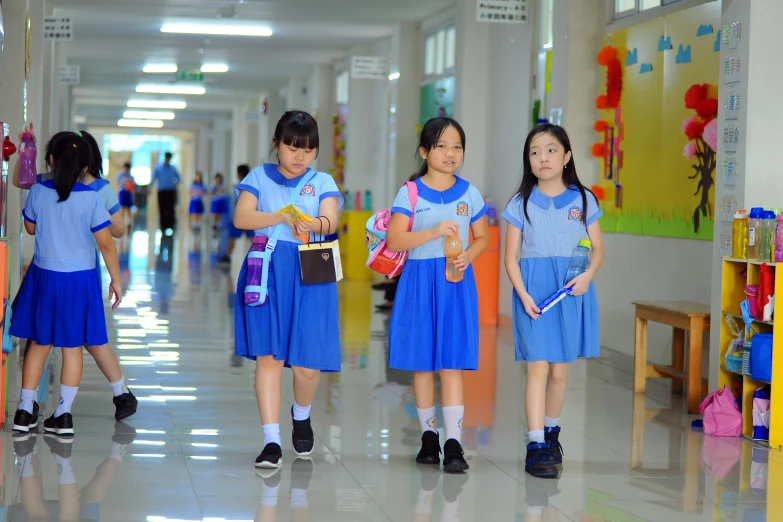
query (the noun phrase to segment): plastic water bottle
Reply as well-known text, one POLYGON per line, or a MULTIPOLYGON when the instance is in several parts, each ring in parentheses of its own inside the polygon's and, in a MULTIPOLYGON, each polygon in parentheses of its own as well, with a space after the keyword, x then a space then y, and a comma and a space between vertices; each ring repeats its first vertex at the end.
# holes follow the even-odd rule
POLYGON ((463 280, 464 273, 458 269, 455 265, 456 258, 463 253, 464 250, 462 240, 457 236, 447 236, 444 241, 444 253, 446 257, 446 280, 449 282, 459 282, 463 280))
POLYGON ((486 213, 488 226, 498 226, 497 211, 495 205, 491 202, 487 202, 487 209, 486 213))
POLYGON ((752 261, 760 261, 760 247, 761 225, 764 209, 759 207, 751 209, 748 225, 748 259, 752 261))
POLYGON ((577 247, 572 252, 564 284, 564 286, 583 273, 588 269, 591 257, 591 249, 592 245, 590 239, 581 239, 577 247))
POLYGON ((364 192, 364 205, 363 210, 366 211, 371 211, 372 209, 372 197, 371 192, 372 191, 368 190, 364 192))
MULTIPOLYGON (((246 286, 261 286, 262 274, 263 259, 254 257, 248 257, 247 262, 247 273, 246 286)), ((246 287, 244 295, 244 303, 251 306, 262 304, 260 291, 248 291, 246 287)), ((253 239, 253 243, 249 252, 261 252, 265 251, 268 240, 266 236, 257 235, 253 239)))
POLYGON ((759 249, 759 258, 761 261, 768 262, 772 261, 774 255, 775 241, 775 229, 776 217, 774 211, 765 211, 762 216, 761 229, 761 235, 759 249))
POLYGON ((36 182, 37 176, 36 162, 37 156, 37 147, 35 143, 33 134, 25 131, 22 135, 22 140, 19 147, 19 181, 21 188, 28 189, 36 182))
POLYGON ((775 262, 783 262, 783 213, 777 217, 777 226, 775 234, 775 262))

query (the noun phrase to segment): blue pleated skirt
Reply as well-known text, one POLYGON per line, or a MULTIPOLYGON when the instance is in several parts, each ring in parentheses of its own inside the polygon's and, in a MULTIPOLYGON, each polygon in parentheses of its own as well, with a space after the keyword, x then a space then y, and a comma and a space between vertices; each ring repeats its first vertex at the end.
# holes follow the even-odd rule
MULTIPOLYGON (((514 322, 515 333, 516 361, 546 361, 556 363, 567 363, 575 361, 578 357, 587 358, 600 356, 598 321, 598 303, 594 286, 592 282, 587 293, 577 297, 567 296, 551 309, 535 320, 527 314, 516 292, 513 293, 512 313, 514 322)), ((563 286, 569 262, 567 256, 553 258, 524 258, 519 261, 525 287, 538 305, 563 286)))
POLYGON ((218 197, 212 199, 211 204, 211 214, 226 214, 228 211, 228 200, 224 197, 218 197))
POLYGON ((244 292, 247 276, 247 258, 243 264, 238 279, 235 306, 235 354, 253 360, 259 356, 273 356, 275 360, 285 361, 286 366, 296 366, 328 372, 339 372, 341 367, 341 345, 338 318, 338 292, 336 283, 302 285, 297 243, 279 241, 272 255, 268 283, 268 296, 265 305, 253 307, 244 304, 244 292))
POLYGON ((204 204, 201 198, 197 199, 191 199, 189 207, 189 214, 204 214, 204 204))
POLYGON ((396 369, 423 372, 431 372, 445 369, 478 370, 478 300, 474 275, 472 266, 465 271, 463 281, 454 284, 445 280, 446 258, 423 260, 408 260, 399 280, 390 322, 389 341, 389 367, 396 369))
POLYGON ((130 208, 133 206, 133 193, 129 191, 121 190, 118 195, 118 200, 121 206, 121 207, 130 208))
POLYGON ((87 346, 100 346, 108 343, 107 333, 99 272, 95 269, 75 272, 57 272, 43 269, 32 263, 19 290, 16 300, 10 333, 17 338, 30 339, 41 345, 68 348, 87 346))

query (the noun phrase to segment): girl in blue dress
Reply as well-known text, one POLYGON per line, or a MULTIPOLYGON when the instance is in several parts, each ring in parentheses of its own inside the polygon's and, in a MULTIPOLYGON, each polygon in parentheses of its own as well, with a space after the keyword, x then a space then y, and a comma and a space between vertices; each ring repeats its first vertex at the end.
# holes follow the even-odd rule
POLYGON ((550 124, 541 124, 528 135, 524 148, 523 178, 517 193, 511 200, 502 216, 508 223, 506 236, 505 267, 514 288, 512 308, 515 332, 516 360, 527 362, 528 374, 526 385, 525 406, 530 441, 527 447, 525 469, 531 475, 542 478, 557 478, 562 464, 562 447, 559 442, 559 419, 566 396, 568 365, 579 357, 589 358, 599 356, 598 307, 593 280, 603 261, 605 252, 598 220, 602 214, 595 197, 580 181, 577 175, 567 133, 562 127, 550 124), (542 315, 537 305, 564 286, 572 250, 585 238, 592 242, 592 258, 588 270, 568 283, 571 294, 542 315))
POLYGON ((204 208, 203 197, 206 191, 206 190, 203 184, 203 178, 201 173, 197 172, 195 176, 194 181, 190 188, 190 194, 189 213, 191 220, 191 224, 192 228, 199 228, 201 225, 201 218, 204 213, 204 208))
POLYGON ((219 173, 215 175, 215 182, 210 190, 211 200, 211 212, 213 220, 213 228, 217 230, 221 227, 222 220, 222 216, 227 213, 229 208, 228 203, 228 198, 225 187, 223 175, 219 173))
POLYGON ((38 410, 35 398, 46 358, 52 346, 63 347, 63 367, 61 375, 60 402, 54 413, 43 425, 46 432, 64 436, 74 435, 73 422, 70 411, 80 383, 83 364, 81 346, 107 346, 108 339, 103 308, 100 279, 96 269, 95 242, 98 244, 110 273, 109 298, 114 297, 113 309, 121 302, 120 274, 116 249, 109 230, 110 218, 98 193, 80 182, 87 173, 90 166, 91 148, 84 138, 72 133, 61 137, 47 146, 48 162, 52 169, 53 178, 34 185, 30 190, 23 213, 27 232, 35 237, 35 254, 24 284, 20 287, 10 332, 12 336, 32 340, 31 346, 24 360, 21 397, 12 428, 18 432, 28 432, 37 425, 38 410))
POLYGON ((281 226, 278 241, 272 253, 267 285, 268 295, 264 304, 253 307, 245 304, 244 293, 247 282, 247 259, 243 264, 238 278, 235 311, 235 354, 256 361, 255 383, 265 445, 255 462, 257 468, 277 469, 282 463, 280 428, 281 377, 284 365, 293 369, 295 401, 291 411, 293 422, 293 447, 298 455, 310 455, 314 446, 314 436, 310 422, 310 409, 322 372, 340 372, 340 336, 338 324, 338 296, 336 283, 304 285, 301 280, 298 246, 302 244, 296 236, 314 233, 326 235, 336 231, 338 214, 344 199, 330 175, 308 168, 320 149, 317 124, 311 115, 302 111, 287 111, 277 124, 273 140, 279 164, 269 163, 252 170, 236 189, 238 196, 233 223, 238 229, 255 231, 256 236, 272 237, 276 228, 281 226), (312 222, 294 221, 287 215, 277 213, 292 202, 299 210, 313 218, 312 222))
POLYGON ((435 372, 440 373, 443 410, 447 439, 443 448, 445 472, 461 472, 468 469, 461 445, 461 428, 464 411, 462 370, 477 370, 478 362, 478 297, 471 263, 489 247, 486 206, 480 192, 468 182, 454 175, 462 163, 465 144, 465 132, 455 120, 439 116, 427 122, 422 130, 418 151, 424 161, 416 181, 418 200, 413 209, 407 186, 400 190, 393 204, 391 221, 387 233, 387 247, 394 252, 408 251, 408 259, 399 281, 390 321, 389 344, 389 364, 391 368, 414 372, 414 394, 422 432, 422 447, 416 459, 418 463, 439 465, 441 451, 435 416, 436 397, 435 372), (459 236, 466 247, 471 230, 475 241, 456 259, 455 266, 465 274, 461 282, 453 283, 446 280, 445 236, 459 236), (407 231, 413 215, 413 230, 407 231))

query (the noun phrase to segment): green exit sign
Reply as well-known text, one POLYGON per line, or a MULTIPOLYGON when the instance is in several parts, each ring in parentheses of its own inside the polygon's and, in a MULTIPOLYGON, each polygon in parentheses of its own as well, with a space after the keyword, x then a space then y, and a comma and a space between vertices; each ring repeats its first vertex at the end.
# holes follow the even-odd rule
POLYGON ((176 73, 176 80, 179 82, 203 82, 204 78, 204 73, 201 72, 200 69, 190 69, 186 70, 181 70, 176 73))

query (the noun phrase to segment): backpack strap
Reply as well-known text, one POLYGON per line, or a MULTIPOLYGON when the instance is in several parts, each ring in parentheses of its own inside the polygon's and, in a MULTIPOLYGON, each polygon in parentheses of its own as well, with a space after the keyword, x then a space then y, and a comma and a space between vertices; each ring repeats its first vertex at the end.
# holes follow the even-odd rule
POLYGON ((418 189, 416 183, 408 181, 406 184, 408 191, 409 200, 411 204, 411 216, 409 220, 408 228, 408 232, 412 231, 413 224, 415 213, 415 208, 417 203, 418 197, 418 189))

